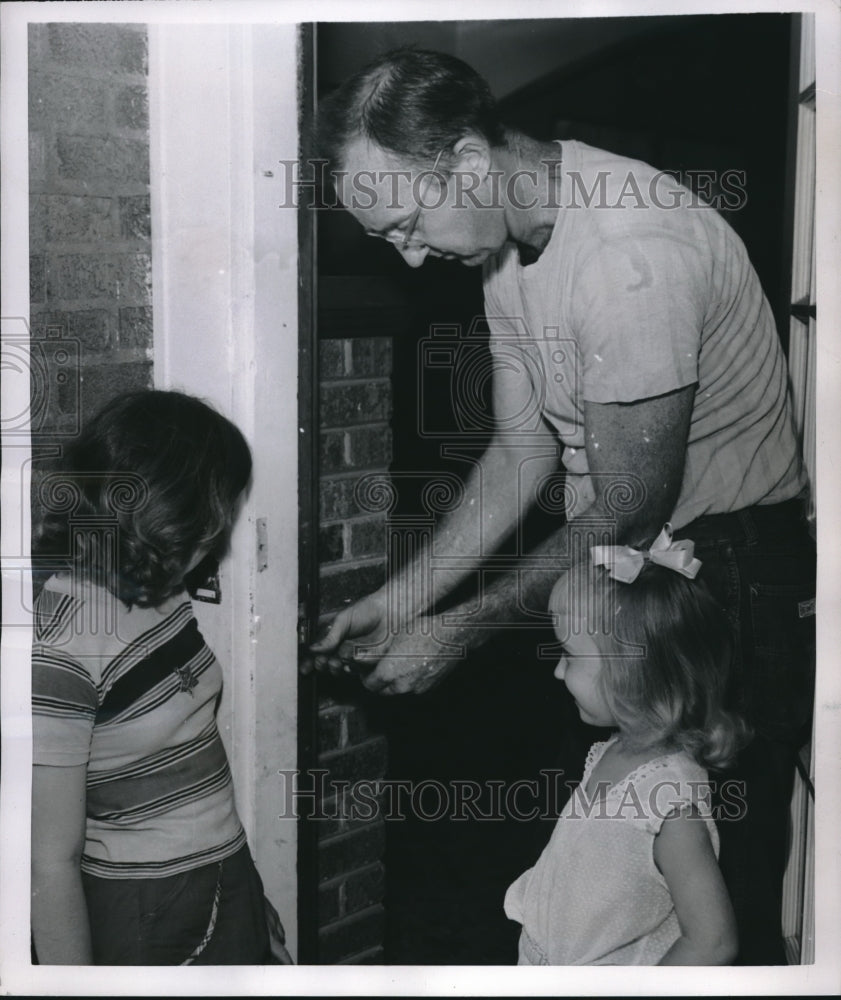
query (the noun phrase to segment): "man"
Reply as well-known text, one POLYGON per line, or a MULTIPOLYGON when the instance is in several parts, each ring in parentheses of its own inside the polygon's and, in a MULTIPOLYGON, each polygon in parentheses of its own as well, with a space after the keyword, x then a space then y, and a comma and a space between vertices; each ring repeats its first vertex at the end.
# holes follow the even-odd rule
POLYGON ((735 701, 758 731, 743 760, 748 802, 728 839, 742 847, 721 854, 740 924, 743 962, 779 962, 779 902, 792 748, 802 738, 812 702, 807 658, 814 591, 814 553, 799 507, 806 485, 787 396, 785 364, 768 304, 740 239, 714 210, 654 168, 570 141, 544 143, 502 128, 487 84, 462 62, 439 53, 403 49, 377 60, 324 101, 318 113, 321 151, 331 164, 340 201, 370 235, 387 239, 413 268, 432 255, 482 268, 493 371, 494 438, 466 483, 462 501, 436 528, 433 548, 402 568, 382 589, 340 612, 326 638, 313 646, 317 667, 336 670, 355 662, 367 687, 385 694, 426 691, 452 669, 462 652, 482 645, 508 623, 541 615, 559 571, 572 571, 593 544, 607 540, 646 549, 666 522, 695 543, 708 585, 728 609, 740 640, 735 701), (535 505, 546 506, 546 492, 562 465, 565 475, 566 516, 550 536, 487 587, 480 574, 480 600, 440 610, 510 537, 535 505))

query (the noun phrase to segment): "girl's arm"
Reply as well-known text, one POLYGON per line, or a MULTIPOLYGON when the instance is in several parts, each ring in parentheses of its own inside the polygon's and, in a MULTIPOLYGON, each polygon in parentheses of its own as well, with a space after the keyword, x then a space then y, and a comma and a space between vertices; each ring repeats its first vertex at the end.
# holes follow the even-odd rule
POLYGON ((664 965, 727 965, 735 960, 738 943, 734 913, 712 846, 705 822, 693 808, 665 820, 654 842, 654 859, 668 886, 681 930, 681 935, 660 962, 664 965))
POLYGON ((92 964, 89 920, 82 884, 80 862, 85 840, 86 803, 86 765, 66 767, 35 765, 33 769, 32 792, 32 895, 31 925, 35 949, 40 964, 92 964))

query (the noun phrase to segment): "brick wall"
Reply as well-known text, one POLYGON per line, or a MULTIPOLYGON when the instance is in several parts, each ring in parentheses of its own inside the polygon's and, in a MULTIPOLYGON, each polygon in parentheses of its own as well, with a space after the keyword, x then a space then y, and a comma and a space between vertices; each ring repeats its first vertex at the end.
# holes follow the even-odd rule
MULTIPOLYGON (((391 459, 391 388, 392 344, 389 336, 324 339, 319 344, 321 373, 320 490, 319 548, 321 612, 325 618, 350 601, 380 586, 385 576, 385 514, 366 511, 355 496, 355 486, 366 472, 387 472, 391 459)), ((382 862, 385 846, 384 822, 379 815, 367 819, 349 817, 346 799, 325 801, 325 812, 332 818, 319 820, 318 872, 319 963, 382 963, 383 959, 385 870, 382 862)), ((370 723, 365 694, 358 684, 324 677, 319 680, 319 767, 328 769, 327 788, 331 781, 375 780, 384 776, 387 760, 386 740, 370 723)))
POLYGON ((31 333, 46 374, 33 378, 33 410, 38 412, 33 483, 37 485, 38 473, 85 418, 120 391, 152 385, 152 334, 147 71, 147 38, 145 26, 64 23, 31 25, 29 39, 30 258, 31 333), (71 349, 62 352, 60 339, 71 349))

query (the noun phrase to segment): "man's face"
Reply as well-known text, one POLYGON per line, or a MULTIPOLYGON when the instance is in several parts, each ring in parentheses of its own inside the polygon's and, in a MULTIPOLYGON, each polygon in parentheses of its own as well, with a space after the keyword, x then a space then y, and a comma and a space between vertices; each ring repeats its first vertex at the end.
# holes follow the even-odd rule
POLYGON ((419 267, 428 255, 458 261, 468 266, 478 266, 505 244, 507 232, 501 207, 493 204, 489 183, 478 170, 471 172, 459 162, 451 174, 445 170, 446 180, 432 172, 433 161, 426 168, 410 167, 380 147, 363 139, 355 139, 347 147, 343 176, 337 179, 338 194, 343 205, 371 236, 388 239, 411 267, 419 267))

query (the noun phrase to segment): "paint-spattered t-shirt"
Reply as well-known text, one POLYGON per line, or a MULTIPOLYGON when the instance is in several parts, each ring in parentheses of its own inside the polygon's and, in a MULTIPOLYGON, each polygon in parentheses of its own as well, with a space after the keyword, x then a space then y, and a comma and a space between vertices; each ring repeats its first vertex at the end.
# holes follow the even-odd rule
POLYGON ((653 398, 684 387, 695 386, 682 487, 671 521, 677 529, 700 515, 783 501, 797 496, 806 485, 787 392, 786 368, 773 317, 742 241, 717 211, 651 166, 571 141, 563 143, 557 218, 549 242, 536 262, 523 266, 513 243, 486 262, 484 276, 485 307, 491 331, 491 348, 498 364, 518 368, 534 385, 542 416, 563 443, 563 460, 579 513, 593 498, 585 446, 583 403, 621 403, 653 398))

